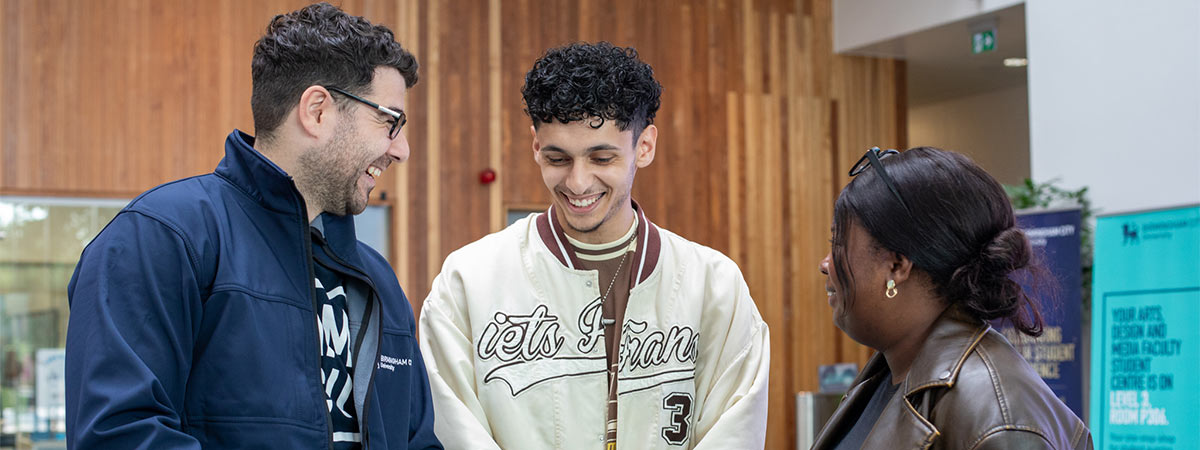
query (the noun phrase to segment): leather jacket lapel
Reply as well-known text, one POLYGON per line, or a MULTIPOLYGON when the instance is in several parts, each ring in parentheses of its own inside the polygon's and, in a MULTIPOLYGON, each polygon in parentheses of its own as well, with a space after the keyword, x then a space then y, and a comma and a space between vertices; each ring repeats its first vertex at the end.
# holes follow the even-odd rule
POLYGON ((897 393, 886 406, 866 439, 862 448, 867 449, 884 449, 888 448, 905 449, 924 449, 929 448, 940 433, 927 419, 919 414, 909 400, 907 396, 897 393))
POLYGON ((972 319, 953 307, 947 309, 937 321, 912 364, 906 377, 906 384, 904 392, 911 396, 924 389, 935 387, 952 387, 955 383, 966 359, 990 328, 989 324, 972 319))
MULTIPOLYGON (((933 330, 923 345, 897 394, 890 400, 864 443, 864 448, 929 448, 940 433, 923 413, 929 414, 929 389, 951 387, 955 382, 966 358, 990 328, 987 324, 970 319, 954 308, 948 308, 935 323, 933 330)), ((861 411, 872 395, 876 384, 874 378, 887 371, 887 364, 881 353, 876 353, 868 362, 837 409, 815 441, 813 450, 833 448, 858 419, 854 414, 861 411)))

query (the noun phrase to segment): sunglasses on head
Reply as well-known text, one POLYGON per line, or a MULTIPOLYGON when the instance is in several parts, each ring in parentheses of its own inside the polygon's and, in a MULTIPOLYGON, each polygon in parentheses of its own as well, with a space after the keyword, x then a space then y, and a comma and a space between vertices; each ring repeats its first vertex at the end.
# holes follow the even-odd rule
POLYGON ((911 212, 898 191, 893 181, 884 168, 881 160, 892 155, 899 154, 899 150, 891 149, 882 152, 878 147, 872 147, 855 163, 853 167, 849 172, 849 176, 853 177, 861 173, 866 170, 868 166, 874 167, 876 171, 892 193, 904 208, 911 213, 911 212))

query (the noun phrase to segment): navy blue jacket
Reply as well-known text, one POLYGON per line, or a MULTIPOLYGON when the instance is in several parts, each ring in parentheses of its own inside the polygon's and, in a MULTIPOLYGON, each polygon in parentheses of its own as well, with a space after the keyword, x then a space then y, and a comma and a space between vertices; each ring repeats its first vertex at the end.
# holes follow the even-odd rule
POLYGON ((364 301, 354 335, 356 368, 354 381, 364 444, 369 449, 412 449, 441 448, 433 432, 434 419, 427 375, 416 340, 412 309, 385 258, 354 238, 353 218, 324 215, 324 238, 311 235, 305 205, 291 178, 252 147, 253 138, 236 130, 226 140, 226 155, 213 173, 168 183, 142 194, 121 211, 85 250, 69 285, 70 313, 66 346, 67 432, 69 448, 229 448, 330 449, 331 433, 321 377, 313 280, 314 261, 340 272, 349 290, 355 288, 364 301))

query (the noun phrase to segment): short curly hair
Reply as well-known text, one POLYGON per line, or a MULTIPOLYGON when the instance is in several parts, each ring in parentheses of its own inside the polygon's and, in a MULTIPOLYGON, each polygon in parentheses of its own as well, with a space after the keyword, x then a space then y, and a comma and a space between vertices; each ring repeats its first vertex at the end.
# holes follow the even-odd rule
POLYGON ((606 120, 614 120, 621 131, 633 129, 635 137, 652 122, 660 105, 661 85, 653 78, 653 68, 639 59, 636 49, 612 46, 609 42, 587 43, 582 42, 551 49, 535 62, 532 69, 527 73, 522 91, 527 113, 536 127, 555 120, 565 124, 573 121, 595 119, 590 125, 598 129, 606 120))
MULTIPOLYGON (((267 27, 265 34, 255 45, 252 60, 252 90, 251 105, 256 133, 260 139, 269 138, 308 87, 315 85, 334 86, 356 94, 367 94, 377 67, 393 67, 401 73, 408 88, 416 84, 418 64, 414 56, 395 41, 393 32, 385 26, 372 24, 364 18, 350 15, 330 4, 322 2, 310 5, 292 12, 275 16, 267 27)), ((349 105, 348 100, 343 99, 339 105, 349 105)))

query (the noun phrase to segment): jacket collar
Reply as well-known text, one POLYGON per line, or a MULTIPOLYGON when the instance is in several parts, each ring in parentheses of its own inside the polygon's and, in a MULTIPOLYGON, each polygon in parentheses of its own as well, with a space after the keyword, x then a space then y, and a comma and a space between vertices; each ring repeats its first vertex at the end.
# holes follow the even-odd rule
MULTIPOLYGON (((872 448, 872 442, 895 448, 927 448, 940 433, 911 400, 921 395, 922 391, 935 387, 953 387, 967 358, 990 328, 987 323, 975 320, 953 306, 945 310, 934 323, 929 336, 925 339, 898 392, 889 402, 864 444, 864 448, 872 448), (881 429, 880 424, 891 424, 881 429), (887 433, 875 433, 885 429, 887 433)), ((860 411, 869 400, 878 384, 889 369, 882 353, 876 353, 868 362, 853 383, 842 402, 814 442, 813 449, 832 448, 849 429, 857 418, 847 416, 850 411, 860 411)))
MULTIPOLYGON (((638 217, 638 226, 635 232, 637 237, 637 248, 631 259, 636 263, 631 269, 630 288, 648 279, 656 267, 661 255, 661 238, 658 228, 646 218, 644 212, 636 202, 632 200, 632 205, 638 217)), ((555 209, 553 204, 546 213, 538 215, 535 219, 539 237, 545 246, 561 264, 571 269, 576 269, 581 265, 575 254, 571 249, 562 226, 556 221, 555 209)))
MULTIPOLYGON (((950 387, 954 385, 969 353, 977 346, 990 327, 986 322, 977 321, 955 307, 949 307, 935 320, 930 333, 921 346, 900 389, 907 396, 911 396, 925 389, 933 387, 950 387)), ((889 369, 882 353, 876 353, 869 361, 854 382, 854 387, 889 369)))
MULTIPOLYGON (((307 222, 303 199, 296 187, 292 177, 253 147, 255 138, 239 130, 234 130, 227 138, 225 144, 225 155, 213 173, 223 178, 268 210, 293 216, 300 220, 307 222)), ((327 244, 335 254, 353 264, 360 265, 353 216, 338 216, 326 213, 318 216, 317 221, 323 221, 321 229, 327 244)))
POLYGON ((339 216, 327 213, 321 213, 314 222, 321 222, 320 232, 325 239, 326 244, 336 256, 357 267, 364 267, 359 258, 355 225, 351 215, 339 216))
POLYGON ((225 144, 225 156, 218 165, 215 171, 216 175, 226 179, 232 184, 264 207, 274 211, 304 216, 303 200, 292 179, 289 175, 253 147, 255 138, 239 130, 234 130, 227 138, 225 144))
POLYGON ((955 307, 949 307, 937 319, 930 334, 925 340, 910 368, 901 390, 910 396, 922 390, 934 387, 953 387, 968 356, 980 342, 990 327, 986 322, 977 321, 955 307))

